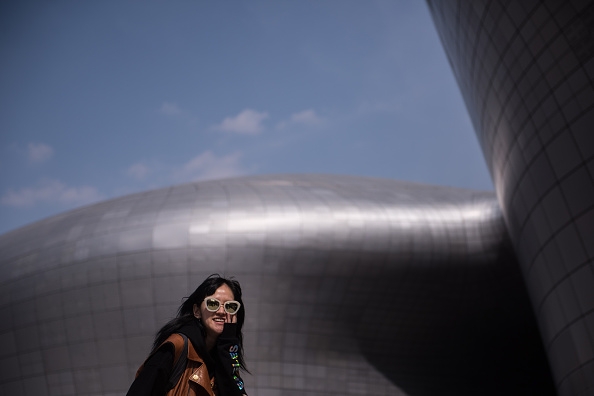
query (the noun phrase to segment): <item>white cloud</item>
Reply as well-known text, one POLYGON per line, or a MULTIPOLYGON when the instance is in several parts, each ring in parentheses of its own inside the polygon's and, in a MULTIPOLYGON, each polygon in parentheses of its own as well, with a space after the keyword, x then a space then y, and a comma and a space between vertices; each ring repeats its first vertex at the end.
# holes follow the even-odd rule
POLYGON ((146 165, 142 163, 137 163, 132 165, 126 170, 126 174, 131 177, 137 180, 141 180, 145 179, 149 171, 149 167, 146 165))
POLYGON ((232 132, 240 134, 255 135, 260 133, 264 128, 262 124, 263 121, 268 118, 268 113, 264 112, 259 112, 250 109, 246 109, 234 117, 226 117, 219 125, 215 126, 215 129, 227 132, 232 132))
POLYGON ((174 179, 177 181, 189 181, 224 178, 242 175, 246 173, 240 166, 241 153, 237 153, 221 156, 217 156, 210 151, 206 151, 191 159, 179 169, 174 172, 174 179))
POLYGON ((322 119, 318 116, 314 110, 310 109, 296 113, 292 114, 290 118, 291 122, 309 125, 316 125, 321 123, 322 119))
POLYGON ((40 163, 44 162, 48 160, 52 157, 54 153, 54 149, 50 146, 42 143, 29 143, 27 153, 28 160, 32 163, 40 163))
POLYGON ((182 113, 181 109, 176 105, 178 104, 167 102, 163 102, 159 110, 160 113, 170 116, 174 116, 179 115, 182 113))
POLYGON ((89 186, 70 187, 58 180, 49 179, 39 182, 36 186, 24 188, 16 191, 9 189, 0 199, 0 203, 5 206, 20 207, 32 206, 41 203, 58 203, 70 205, 79 205, 91 203, 99 200, 103 198, 99 193, 95 187, 89 186))
POLYGON ((310 126, 317 126, 321 125, 325 120, 316 114, 315 110, 311 109, 307 109, 300 112, 294 113, 286 120, 279 122, 276 126, 277 129, 280 130, 297 124, 310 126))

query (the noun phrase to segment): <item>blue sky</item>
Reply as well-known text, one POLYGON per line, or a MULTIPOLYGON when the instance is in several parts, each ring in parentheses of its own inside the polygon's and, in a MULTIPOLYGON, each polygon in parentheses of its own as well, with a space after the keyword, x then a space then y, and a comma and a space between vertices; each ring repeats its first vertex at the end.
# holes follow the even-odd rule
POLYGON ((0 10, 0 233, 75 207, 139 191, 192 181, 252 174, 301 173, 352 174, 486 190, 493 187, 458 88, 423 0, 355 1, 145 1, 3 1, 0 10))

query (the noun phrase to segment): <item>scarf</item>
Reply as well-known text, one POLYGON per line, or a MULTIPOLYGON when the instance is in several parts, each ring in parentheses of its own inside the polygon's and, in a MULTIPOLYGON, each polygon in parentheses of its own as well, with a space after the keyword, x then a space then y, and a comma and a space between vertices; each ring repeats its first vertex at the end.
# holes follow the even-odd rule
POLYGON ((195 319, 180 328, 177 332, 185 334, 192 344, 197 353, 204 360, 210 376, 215 378, 215 382, 219 396, 242 396, 245 392, 240 390, 234 378, 232 362, 229 356, 227 344, 232 345, 233 341, 238 342, 231 337, 227 337, 229 333, 236 334, 236 325, 229 326, 225 325, 225 338, 219 337, 215 346, 211 351, 207 352, 203 332, 203 327, 199 320, 195 319))

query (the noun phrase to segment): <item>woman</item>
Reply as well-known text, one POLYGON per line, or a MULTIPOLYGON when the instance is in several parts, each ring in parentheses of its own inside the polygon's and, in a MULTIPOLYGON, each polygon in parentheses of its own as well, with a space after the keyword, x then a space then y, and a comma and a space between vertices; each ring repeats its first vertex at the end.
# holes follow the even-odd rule
POLYGON ((239 369, 245 370, 242 341, 242 328, 245 318, 245 309, 243 305, 240 285, 237 281, 224 278, 216 274, 208 277, 186 300, 179 308, 177 316, 160 329, 156 336, 150 355, 137 372, 135 379, 126 396, 202 395, 217 396, 235 396, 245 395, 243 382, 239 375, 239 369))

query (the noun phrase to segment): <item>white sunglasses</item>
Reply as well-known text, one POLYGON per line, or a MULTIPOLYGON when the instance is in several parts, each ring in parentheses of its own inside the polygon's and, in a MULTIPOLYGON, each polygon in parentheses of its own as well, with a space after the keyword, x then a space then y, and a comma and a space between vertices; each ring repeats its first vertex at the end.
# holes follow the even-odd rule
POLYGON ((241 305, 238 301, 230 300, 232 301, 227 301, 223 304, 217 299, 212 297, 206 297, 204 300, 206 309, 211 312, 217 312, 222 304, 224 309, 227 314, 235 315, 239 310, 241 305))

